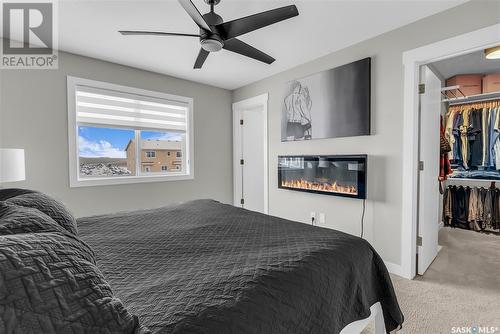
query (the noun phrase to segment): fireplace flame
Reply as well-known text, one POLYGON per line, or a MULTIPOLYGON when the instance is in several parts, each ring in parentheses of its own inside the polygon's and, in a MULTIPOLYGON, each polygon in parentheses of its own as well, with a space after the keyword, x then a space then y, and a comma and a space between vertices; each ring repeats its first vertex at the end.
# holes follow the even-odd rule
POLYGON ((347 194, 352 195, 356 195, 358 194, 357 190, 355 186, 346 186, 337 184, 337 180, 332 183, 323 182, 325 183, 313 182, 302 179, 297 180, 282 180, 282 187, 300 189, 320 191, 347 194))

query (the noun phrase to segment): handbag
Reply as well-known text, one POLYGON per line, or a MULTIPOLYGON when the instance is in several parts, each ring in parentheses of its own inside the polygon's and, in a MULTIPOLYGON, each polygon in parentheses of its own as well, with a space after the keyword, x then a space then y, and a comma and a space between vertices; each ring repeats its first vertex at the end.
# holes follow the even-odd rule
POLYGON ((443 133, 440 133, 440 152, 441 154, 445 154, 451 151, 451 146, 448 140, 449 139, 446 139, 443 133))

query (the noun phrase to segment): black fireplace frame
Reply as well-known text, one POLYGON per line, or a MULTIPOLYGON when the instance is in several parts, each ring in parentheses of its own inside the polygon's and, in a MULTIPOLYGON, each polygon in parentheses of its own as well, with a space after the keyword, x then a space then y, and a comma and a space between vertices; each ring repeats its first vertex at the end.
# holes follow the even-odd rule
POLYGON ((304 192, 320 194, 325 195, 345 197, 359 199, 366 199, 367 181, 367 157, 366 153, 361 155, 278 155, 278 188, 283 189, 304 192), (358 170, 357 181, 358 179, 357 190, 357 194, 352 194, 336 192, 330 192, 317 190, 288 187, 282 186, 282 177, 280 170, 279 162, 281 158, 302 158, 306 161, 316 161, 320 159, 326 159, 329 161, 351 161, 364 164, 364 168, 358 170))

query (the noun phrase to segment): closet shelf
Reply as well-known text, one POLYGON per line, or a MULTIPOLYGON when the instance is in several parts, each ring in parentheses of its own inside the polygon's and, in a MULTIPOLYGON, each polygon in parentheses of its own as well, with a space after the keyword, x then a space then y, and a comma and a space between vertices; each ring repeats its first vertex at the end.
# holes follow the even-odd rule
POLYGON ((490 93, 487 93, 468 96, 463 97, 449 98, 442 100, 442 102, 446 102, 450 105, 458 105, 476 102, 480 102, 487 101, 496 100, 500 99, 500 92, 494 92, 490 93))
POLYGON ((500 185, 500 179, 483 179, 465 178, 456 178, 448 177, 445 181, 445 182, 448 181, 454 182, 454 181, 459 182, 463 182, 480 183, 478 182, 485 183, 498 182, 500 185))

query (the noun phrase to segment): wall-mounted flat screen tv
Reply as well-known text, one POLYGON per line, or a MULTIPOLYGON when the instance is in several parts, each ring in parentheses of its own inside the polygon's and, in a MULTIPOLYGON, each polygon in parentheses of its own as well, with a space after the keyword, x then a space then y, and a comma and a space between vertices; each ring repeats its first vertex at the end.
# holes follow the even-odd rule
POLYGON ((281 141, 291 141, 343 137, 370 135, 371 73, 371 58, 366 58, 351 63, 305 77, 301 79, 293 80, 285 84, 282 105, 281 141))

